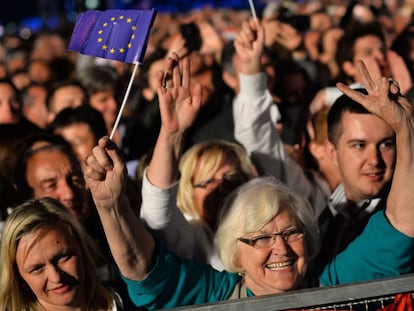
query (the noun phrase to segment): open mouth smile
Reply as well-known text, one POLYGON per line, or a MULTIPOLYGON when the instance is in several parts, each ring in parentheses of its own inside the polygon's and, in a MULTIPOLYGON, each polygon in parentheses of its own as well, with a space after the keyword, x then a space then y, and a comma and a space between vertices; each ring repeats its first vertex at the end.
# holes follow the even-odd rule
POLYGON ((294 262, 293 260, 289 260, 291 261, 279 262, 275 262, 265 265, 266 268, 277 271, 278 270, 286 269, 287 268, 293 266, 294 262))

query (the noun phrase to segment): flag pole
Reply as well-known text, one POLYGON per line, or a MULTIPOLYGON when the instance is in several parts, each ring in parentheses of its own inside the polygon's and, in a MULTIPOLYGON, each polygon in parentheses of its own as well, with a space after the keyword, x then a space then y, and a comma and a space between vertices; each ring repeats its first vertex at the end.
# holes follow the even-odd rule
POLYGON ((111 133, 110 138, 112 140, 120 121, 128 97, 137 71, 139 64, 140 63, 136 62, 134 68, 133 72, 132 72, 130 80, 125 94, 120 108, 114 125, 111 133))
POLYGON ((255 8, 253 2, 253 0, 249 0, 249 3, 252 15, 255 20, 257 19, 257 16, 255 8))

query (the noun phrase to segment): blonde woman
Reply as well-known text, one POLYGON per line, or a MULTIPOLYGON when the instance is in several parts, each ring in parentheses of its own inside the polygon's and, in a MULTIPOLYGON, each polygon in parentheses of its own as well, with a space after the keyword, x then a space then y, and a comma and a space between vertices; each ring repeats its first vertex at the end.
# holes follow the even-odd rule
POLYGON ((185 152, 179 164, 179 170, 181 174, 178 188, 177 201, 177 205, 188 220, 195 221, 204 221, 214 232, 217 225, 217 214, 220 208, 220 203, 226 195, 237 186, 256 175, 254 167, 244 148, 240 145, 222 140, 216 140, 199 143, 185 152))
MULTIPOLYGON (((222 270, 222 265, 216 254, 214 243, 214 235, 217 225, 217 217, 223 200, 229 192, 252 177, 256 176, 256 171, 245 150, 240 145, 222 140, 206 141, 193 146, 181 157, 182 144, 185 133, 194 121, 202 101, 201 89, 196 84, 195 89, 199 94, 191 106, 183 105, 167 106, 165 100, 160 100, 160 107, 162 122, 161 128, 151 161, 143 175, 141 217, 146 224, 157 233, 158 237, 165 242, 168 248, 184 258, 194 259, 199 262, 212 264, 215 268, 222 270)), ((178 60, 178 55, 174 54, 169 60, 169 66, 167 70, 172 79, 167 81, 167 86, 177 84, 181 78, 171 72, 171 68, 178 60)), ((189 65, 186 59, 183 66, 183 83, 189 83, 189 77, 186 71, 189 65)), ((160 86, 158 93, 160 97, 171 96, 160 86)), ((181 96, 186 94, 175 93, 181 96)))
POLYGON ((15 208, 7 219, 3 229, 0 252, 1 263, 0 286, 0 310, 4 311, 25 310, 29 311, 42 310, 66 310, 111 311, 118 310, 111 292, 98 281, 96 274, 96 260, 98 256, 93 243, 78 221, 58 200, 48 198, 37 200, 29 200, 15 208))

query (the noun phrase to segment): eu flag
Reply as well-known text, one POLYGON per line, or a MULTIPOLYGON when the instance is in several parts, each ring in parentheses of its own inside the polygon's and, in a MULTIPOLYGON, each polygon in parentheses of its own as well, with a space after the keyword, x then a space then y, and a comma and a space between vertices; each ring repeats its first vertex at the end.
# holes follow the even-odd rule
POLYGON ((82 54, 120 61, 127 63, 142 63, 145 53, 151 28, 156 15, 156 10, 109 10, 103 11, 93 10, 89 10, 80 14, 76 22, 68 48, 70 50, 76 51, 82 54))

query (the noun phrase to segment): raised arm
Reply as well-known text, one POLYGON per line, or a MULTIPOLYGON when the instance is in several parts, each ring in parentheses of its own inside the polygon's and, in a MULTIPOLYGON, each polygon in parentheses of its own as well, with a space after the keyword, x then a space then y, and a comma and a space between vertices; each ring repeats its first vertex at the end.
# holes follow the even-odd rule
POLYGON ((367 69, 363 62, 360 62, 356 65, 368 92, 368 95, 364 95, 351 89, 342 83, 336 86, 345 94, 362 105, 368 110, 380 118, 385 122, 395 131, 397 152, 396 159, 396 165, 391 186, 386 205, 386 216, 393 227, 408 236, 414 237, 414 193, 409 186, 414 179, 414 128, 413 107, 407 99, 401 95, 398 83, 385 77, 381 77, 376 70, 368 73, 367 69))
POLYGON ((271 118, 270 109, 277 108, 267 86, 267 77, 262 68, 261 59, 263 53, 265 32, 259 20, 251 19, 243 23, 240 31, 235 38, 235 47, 240 63, 240 92, 233 102, 233 112, 235 131, 235 138, 243 145, 258 167, 262 174, 274 176, 309 200, 314 209, 317 216, 326 205, 326 197, 322 190, 311 183, 300 166, 288 156, 284 144, 279 135, 271 118))
POLYGON ((240 59, 240 73, 248 75, 258 74, 262 71, 261 60, 264 48, 264 35, 265 37, 264 29, 259 20, 253 18, 248 21, 242 23, 240 32, 236 35, 234 43, 235 48, 238 55, 240 59))
POLYGON ((159 82, 158 93, 160 111, 162 123, 160 131, 149 167, 147 173, 147 177, 154 186, 161 188, 166 188, 176 181, 178 169, 178 163, 182 150, 183 139, 186 131, 191 125, 195 119, 201 105, 202 99, 202 90, 200 85, 196 84, 191 89, 190 68, 190 64, 188 58, 184 58, 180 61, 178 55, 174 53, 168 60, 167 69, 159 74, 158 78, 159 82))
POLYGON ((112 255, 123 276, 132 280, 141 280, 146 276, 150 269, 151 260, 153 256, 155 247, 154 241, 152 237, 146 230, 139 219, 133 212, 130 206, 125 190, 126 177, 127 175, 125 164, 120 155, 120 152, 115 143, 111 141, 108 137, 104 137, 99 140, 98 145, 94 147, 93 154, 88 157, 85 162, 85 178, 90 190, 101 220, 112 255))
MULTIPOLYGON (((196 84, 192 86, 190 74, 190 64, 187 58, 179 59, 177 54, 173 54, 168 60, 166 70, 159 75, 159 81, 158 94, 162 124, 151 161, 143 179, 142 190, 141 218, 149 228, 153 229, 170 250, 185 258, 193 258, 200 245, 206 245, 205 231, 200 227, 188 222, 177 206, 178 166, 182 151, 182 145, 185 133, 194 121, 201 105, 202 99, 202 91, 200 85, 196 84), (199 235, 204 232, 203 236, 199 235)), ((209 253, 205 250, 201 256, 208 262, 209 253)))

